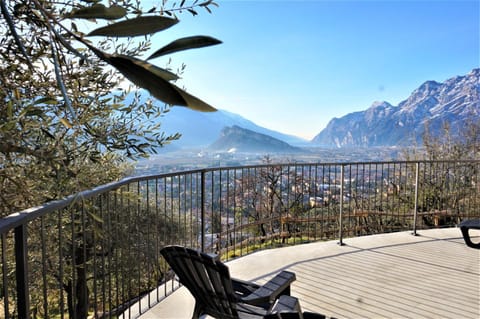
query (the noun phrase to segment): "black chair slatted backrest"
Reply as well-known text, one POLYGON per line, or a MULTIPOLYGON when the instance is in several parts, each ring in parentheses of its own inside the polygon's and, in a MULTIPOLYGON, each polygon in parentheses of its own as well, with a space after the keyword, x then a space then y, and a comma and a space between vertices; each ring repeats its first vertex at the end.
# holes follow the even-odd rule
POLYGON ((199 307, 202 312, 218 318, 238 318, 238 313, 236 309, 236 304, 237 300, 234 292, 228 267, 219 261, 216 261, 212 256, 190 249, 178 246, 167 246, 162 249, 162 254, 166 260, 178 277, 181 283, 189 290, 196 300, 196 308, 199 307))

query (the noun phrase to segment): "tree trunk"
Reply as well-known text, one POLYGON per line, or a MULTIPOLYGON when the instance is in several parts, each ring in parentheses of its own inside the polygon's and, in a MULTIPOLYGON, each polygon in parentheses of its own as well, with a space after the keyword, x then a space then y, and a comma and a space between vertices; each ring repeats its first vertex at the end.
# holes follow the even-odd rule
POLYGON ((88 313, 89 304, 88 299, 88 291, 86 275, 83 267, 77 267, 77 279, 75 293, 76 300, 75 311, 77 319, 87 319, 88 313))

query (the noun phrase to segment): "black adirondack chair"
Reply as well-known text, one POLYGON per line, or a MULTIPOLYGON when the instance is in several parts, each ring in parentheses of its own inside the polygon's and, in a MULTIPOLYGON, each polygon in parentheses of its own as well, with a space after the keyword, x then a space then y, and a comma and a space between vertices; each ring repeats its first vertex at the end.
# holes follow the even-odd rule
POLYGON ((195 306, 192 318, 196 319, 207 314, 216 318, 226 319, 249 318, 261 318, 276 311, 275 303, 284 310, 296 311, 300 308, 295 308, 295 298, 289 299, 291 283, 296 279, 294 272, 282 271, 262 286, 251 282, 231 278, 228 267, 218 259, 216 255, 208 254, 180 246, 167 246, 162 249, 161 253, 184 286, 188 289, 195 299, 195 306), (283 295, 285 295, 281 302, 276 301, 283 295), (293 305, 288 309, 289 304, 293 305))

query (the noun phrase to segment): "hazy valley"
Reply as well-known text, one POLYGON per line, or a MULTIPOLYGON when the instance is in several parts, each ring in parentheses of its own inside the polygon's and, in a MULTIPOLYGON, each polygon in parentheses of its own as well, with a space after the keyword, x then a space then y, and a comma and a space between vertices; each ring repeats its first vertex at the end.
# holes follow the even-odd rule
POLYGON ((168 134, 181 133, 182 138, 159 150, 159 154, 138 163, 136 174, 156 173, 179 170, 224 166, 236 166, 262 163, 267 156, 275 162, 292 163, 329 162, 350 161, 354 162, 402 159, 402 155, 408 147, 421 147, 423 135, 427 126, 433 135, 439 134, 444 123, 448 123, 453 134, 469 122, 480 122, 480 69, 475 69, 466 75, 453 77, 443 82, 427 81, 414 90, 410 96, 396 106, 385 101, 375 102, 364 111, 351 113, 339 118, 335 118, 310 141, 264 128, 236 114, 220 110, 214 113, 202 113, 179 107, 172 108, 166 116, 161 118, 161 129, 168 134))

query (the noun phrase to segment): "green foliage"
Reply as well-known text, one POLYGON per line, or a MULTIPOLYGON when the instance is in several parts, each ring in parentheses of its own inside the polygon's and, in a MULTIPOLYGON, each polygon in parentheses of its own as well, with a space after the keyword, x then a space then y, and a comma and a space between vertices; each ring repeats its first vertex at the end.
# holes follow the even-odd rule
MULTIPOLYGON (((168 8, 169 1, 163 1, 164 7, 143 10, 140 1, 124 0, 102 1, 90 0, 0 0, 0 188, 0 217, 121 178, 131 172, 133 160, 155 153, 156 149, 179 138, 179 133, 168 136, 162 133, 157 119, 167 112, 171 105, 179 105, 202 111, 215 111, 213 107, 176 86, 173 82, 178 79, 183 67, 177 72, 171 71, 169 62, 165 69, 140 58, 151 48, 150 35, 178 23, 176 13, 195 11, 198 7, 210 11, 209 7, 216 4, 210 0, 168 8), (159 105, 144 97, 140 91, 131 92, 131 88, 125 88, 125 77, 168 105, 159 105), (93 24, 102 24, 89 34, 77 26, 78 20, 83 28, 91 30, 93 24)), ((80 199, 60 215, 52 214, 38 222, 29 224, 29 233, 34 234, 29 241, 31 270, 29 278, 31 288, 40 287, 43 280, 49 285, 47 304, 58 305, 61 298, 67 299, 64 310, 68 308, 69 317, 86 318, 89 311, 89 301, 83 299, 93 291, 89 275, 93 266, 107 273, 113 271, 108 264, 95 264, 96 260, 136 248, 137 255, 122 259, 121 281, 128 282, 137 277, 132 260, 140 260, 152 269, 158 262, 147 247, 138 246, 146 242, 140 227, 159 232, 168 227, 182 229, 176 222, 155 218, 148 209, 139 211, 135 216, 127 215, 139 204, 137 199, 121 203, 108 215, 102 214, 97 203, 90 203, 80 199), (110 233, 108 227, 114 227, 124 232, 110 233), (47 278, 41 277, 47 270, 47 278)), ((42 308, 42 288, 30 295, 32 307, 42 308)), ((151 288, 156 282, 142 282, 142 289, 151 288)), ((50 315, 54 317, 58 308, 52 305, 50 315)), ((155 280, 160 280, 163 274, 155 274, 155 280)), ((8 239, 9 250, 13 249, 12 241, 8 239)), ((190 44, 195 49, 199 44, 190 44)))
MULTIPOLYGON (((87 46, 101 59, 114 67, 128 79, 138 86, 146 89, 154 96, 160 100, 172 105, 177 105, 189 107, 202 111, 215 111, 213 107, 195 97, 191 96, 184 91, 142 65, 142 61, 138 61, 132 57, 124 56, 117 54, 108 54, 90 44, 82 38, 77 35, 72 33, 73 38, 87 46)), ((170 18, 163 16, 148 16, 137 16, 133 18, 114 23, 97 29, 88 34, 87 36, 99 35, 113 37, 125 37, 146 36, 166 29, 178 23, 177 19, 170 18)), ((114 6, 107 8, 98 4, 94 4, 93 6, 75 10, 68 16, 74 18, 98 18, 113 19, 124 16, 118 6, 114 6)), ((177 40, 162 49, 168 52, 157 51, 154 55, 171 53, 182 50, 208 46, 221 43, 220 41, 212 38, 199 36, 177 40)), ((203 3, 203 6, 208 8, 208 4, 203 3)))
MULTIPOLYGON (((136 159, 147 156, 158 148, 179 138, 180 134, 166 135, 162 133, 157 119, 169 110, 169 105, 182 105, 201 111, 215 111, 213 107, 172 84, 180 77, 169 66, 162 68, 140 58, 151 48, 149 35, 161 31, 178 23, 177 14, 202 7, 208 11, 217 3, 208 0, 187 4, 184 0, 180 6, 165 0, 163 7, 143 9, 140 2, 130 0, 102 1, 0 0, 0 7, 0 144, 0 183, 2 190, 0 197, 0 217, 81 190, 121 178, 131 169, 128 159, 136 159), (155 104, 139 92, 131 93, 131 89, 125 87, 122 75, 168 105, 155 104), (79 20, 84 29, 95 29, 88 34, 76 26, 79 20), (91 28, 100 23, 100 28, 91 28), (133 38, 141 35, 143 39, 133 38)), ((198 43, 185 43, 183 49, 199 47, 198 43)))

